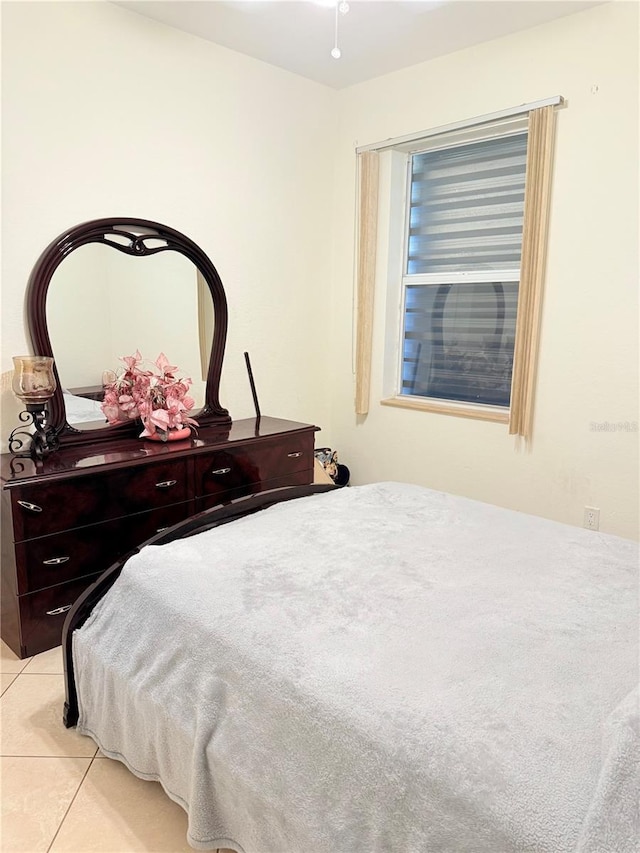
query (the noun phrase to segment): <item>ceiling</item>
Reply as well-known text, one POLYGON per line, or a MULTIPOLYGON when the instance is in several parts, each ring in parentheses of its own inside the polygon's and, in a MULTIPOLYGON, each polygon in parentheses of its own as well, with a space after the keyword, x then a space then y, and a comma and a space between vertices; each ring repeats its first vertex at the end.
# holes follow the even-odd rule
POLYGON ((338 13, 338 42, 342 55, 340 59, 331 58, 336 17, 335 0, 180 0, 120 0, 115 4, 147 17, 335 88, 341 88, 489 40, 501 37, 599 4, 574 0, 350 0, 348 14, 338 13))

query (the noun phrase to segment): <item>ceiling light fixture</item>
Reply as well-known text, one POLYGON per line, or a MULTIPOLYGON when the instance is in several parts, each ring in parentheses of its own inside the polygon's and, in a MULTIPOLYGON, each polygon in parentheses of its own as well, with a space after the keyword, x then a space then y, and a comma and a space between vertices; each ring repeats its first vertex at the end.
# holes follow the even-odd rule
POLYGON ((334 46, 331 52, 331 56, 336 60, 341 58, 341 51, 338 45, 338 39, 339 17, 341 15, 346 15, 349 10, 349 4, 343 0, 340 2, 335 2, 335 19, 334 42, 334 46))

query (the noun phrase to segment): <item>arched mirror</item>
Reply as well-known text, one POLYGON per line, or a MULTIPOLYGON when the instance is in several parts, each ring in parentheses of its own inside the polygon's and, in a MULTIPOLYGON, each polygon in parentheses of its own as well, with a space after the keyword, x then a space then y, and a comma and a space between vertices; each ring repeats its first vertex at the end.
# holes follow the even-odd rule
POLYGON ((139 351, 151 362, 162 352, 193 382, 191 393, 197 403, 193 413, 200 426, 230 423, 229 413, 219 405, 218 395, 227 326, 227 308, 223 285, 213 263, 191 239, 164 225, 138 218, 92 220, 61 234, 41 255, 30 278, 27 301, 28 324, 35 353, 54 356, 58 387, 49 407, 49 421, 63 444, 78 444, 120 438, 140 431, 137 422, 109 426, 100 409, 103 375, 123 367, 119 358, 139 351))

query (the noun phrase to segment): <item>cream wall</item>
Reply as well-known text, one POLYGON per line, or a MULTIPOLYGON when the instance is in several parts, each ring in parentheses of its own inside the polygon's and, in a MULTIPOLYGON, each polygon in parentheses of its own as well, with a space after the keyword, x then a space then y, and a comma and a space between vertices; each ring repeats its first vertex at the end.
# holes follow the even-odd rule
MULTIPOLYGON (((242 351, 250 351, 262 410, 266 414, 328 426, 329 388, 324 378, 325 329, 313 319, 318 296, 326 290, 330 271, 328 246, 332 176, 332 143, 335 137, 335 92, 323 86, 162 25, 105 2, 3 2, 2 7, 2 155, 3 159, 2 372, 11 369, 11 356, 28 350, 23 319, 24 294, 29 274, 41 251, 66 228, 90 219, 108 216, 142 217, 166 223, 194 239, 212 259, 225 285, 230 318, 220 401, 237 419, 254 412, 242 351)), ((9 401, 2 411, 15 410, 9 401)))
POLYGON ((263 412, 323 425, 317 444, 335 447, 357 483, 383 479, 406 480, 581 525, 584 505, 601 507, 601 529, 627 536, 638 536, 638 433, 589 429, 592 423, 638 422, 638 60, 636 3, 616 2, 337 92, 104 3, 3 3, 3 188, 2 371, 11 368, 11 355, 27 350, 22 311, 26 281, 41 250, 67 226, 108 215, 138 216, 162 221, 193 237, 213 259, 226 286, 231 324, 220 400, 236 418, 251 415, 252 406, 242 353, 250 350, 263 412), (352 274, 355 146, 482 114, 556 94, 565 95, 569 106, 559 112, 549 258, 532 447, 521 448, 502 426, 380 406, 386 281, 379 281, 376 309, 372 408, 360 423, 353 413, 352 274))
POLYGON ((335 254, 331 372, 332 380, 332 433, 341 458, 349 465, 354 483, 388 479, 409 481, 581 526, 585 504, 601 508, 601 530, 634 537, 638 536, 638 432, 591 429, 592 424, 638 423, 638 14, 636 3, 614 2, 530 30, 404 70, 340 92, 335 217, 335 254), (381 406, 385 300, 385 211, 383 207, 374 328, 372 402, 368 416, 358 419, 353 412, 352 337, 352 280, 355 147, 507 108, 558 94, 566 96, 567 108, 559 110, 548 262, 532 445, 525 449, 502 425, 381 406))

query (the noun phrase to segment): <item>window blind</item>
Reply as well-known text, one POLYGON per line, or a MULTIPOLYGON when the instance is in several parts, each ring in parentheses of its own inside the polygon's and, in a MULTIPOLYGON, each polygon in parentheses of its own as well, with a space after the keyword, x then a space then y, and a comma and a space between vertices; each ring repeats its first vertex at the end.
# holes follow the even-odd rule
POLYGON ((406 273, 410 275, 443 272, 516 269, 520 266, 527 144, 526 134, 462 145, 458 147, 413 154, 411 170, 411 202, 406 273))
POLYGON ((509 406, 518 292, 518 282, 477 282, 468 284, 442 284, 435 286, 410 286, 406 288, 401 394, 468 402, 505 407, 509 406))

